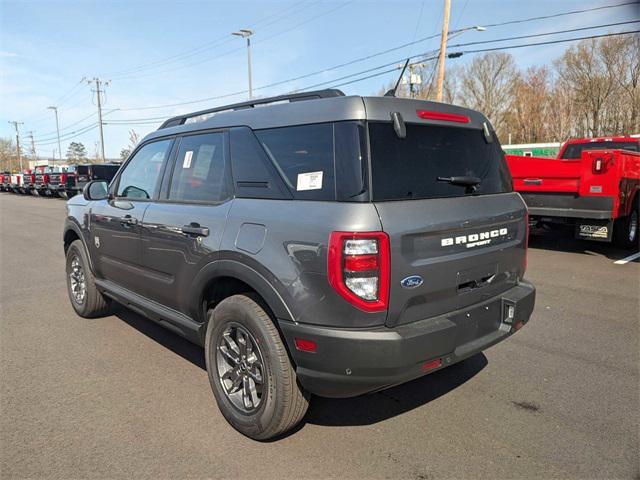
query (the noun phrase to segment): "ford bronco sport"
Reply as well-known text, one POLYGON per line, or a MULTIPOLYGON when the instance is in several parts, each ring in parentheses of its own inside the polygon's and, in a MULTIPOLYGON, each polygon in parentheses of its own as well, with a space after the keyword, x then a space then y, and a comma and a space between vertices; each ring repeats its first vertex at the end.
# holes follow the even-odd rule
POLYGON ((310 396, 347 397, 377 391, 436 371, 477 353, 510 336, 527 322, 534 308, 535 288, 524 280, 528 227, 526 206, 513 187, 501 148, 488 120, 478 112, 446 104, 390 97, 345 96, 338 90, 325 90, 251 101, 171 118, 142 141, 111 182, 91 181, 80 194, 69 201, 64 236, 68 290, 73 309, 84 318, 105 314, 112 299, 142 314, 205 348, 206 365, 212 390, 222 414, 239 432, 260 441, 283 434, 304 418, 310 396))

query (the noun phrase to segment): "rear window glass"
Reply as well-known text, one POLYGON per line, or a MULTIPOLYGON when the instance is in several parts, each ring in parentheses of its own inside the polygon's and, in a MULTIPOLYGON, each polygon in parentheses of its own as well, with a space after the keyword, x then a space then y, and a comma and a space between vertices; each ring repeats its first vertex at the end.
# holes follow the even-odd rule
POLYGON ((391 123, 369 123, 371 157, 372 197, 374 201, 453 197, 471 194, 493 194, 512 191, 511 179, 505 162, 503 153, 495 136, 493 143, 487 143, 481 130, 457 127, 406 124, 406 138, 398 138, 391 123), (449 178, 459 176, 477 177, 481 181, 474 189, 438 180, 439 177, 449 178))
POLYGON ((593 142, 568 145, 561 156, 562 159, 580 159, 583 151, 591 150, 622 149, 637 152, 639 151, 639 142, 624 142, 602 141, 600 142, 593 142))

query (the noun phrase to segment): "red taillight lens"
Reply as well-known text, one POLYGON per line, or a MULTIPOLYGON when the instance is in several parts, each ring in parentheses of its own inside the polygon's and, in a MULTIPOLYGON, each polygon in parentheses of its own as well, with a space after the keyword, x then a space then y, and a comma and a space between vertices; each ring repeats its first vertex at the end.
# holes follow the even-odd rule
POLYGON ((66 183, 66 174, 64 173, 60 175, 60 182, 62 183, 66 183))
POLYGON ((328 263, 328 278, 331 285, 338 293, 350 303, 360 309, 367 312, 377 312, 388 309, 390 263, 389 236, 383 232, 332 232, 329 240, 328 263))
POLYGON ((346 271, 355 272, 370 271, 378 269, 378 255, 351 255, 345 257, 344 268, 346 271))
POLYGON ((431 120, 436 120, 452 122, 463 123, 469 123, 470 119, 468 116, 459 114, 440 112, 431 111, 423 110, 417 110, 416 112, 419 118, 431 120))

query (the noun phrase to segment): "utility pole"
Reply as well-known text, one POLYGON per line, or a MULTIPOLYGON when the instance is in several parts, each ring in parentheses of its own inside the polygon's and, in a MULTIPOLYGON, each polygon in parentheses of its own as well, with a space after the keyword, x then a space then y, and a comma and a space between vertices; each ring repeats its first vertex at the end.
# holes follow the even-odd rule
POLYGON ((34 139, 34 132, 29 130, 28 135, 30 137, 31 143, 31 154, 33 158, 33 160, 37 160, 37 156, 35 144, 34 139))
POLYGON ((436 101, 441 102, 443 95, 443 88, 445 69, 445 64, 447 40, 448 35, 451 0, 445 0, 444 5, 443 23, 439 56, 438 61, 438 75, 437 80, 436 101))
MULTIPOLYGON (((55 115, 56 126, 57 136, 58 146, 58 150, 60 158, 61 161, 62 159, 61 149, 60 134, 58 116, 58 108, 55 106, 50 106, 46 108, 52 110, 53 110, 55 115)), ((54 159, 55 161, 55 157, 54 155, 54 159)))
POLYGON ((87 84, 95 83, 96 89, 92 91, 96 94, 98 113, 98 121, 100 137, 101 158, 103 163, 105 162, 104 139, 102 113, 101 95, 104 91, 104 87, 108 86, 110 82, 105 82, 100 80, 99 78, 95 77, 95 78, 87 80, 87 84), (103 89, 101 91, 100 87, 101 83, 103 85, 103 89))
POLYGON ((7 123, 13 124, 15 128, 16 134, 16 149, 20 168, 20 172, 22 172, 23 168, 21 152, 20 141, 19 125, 23 125, 23 122, 14 121, 10 121, 7 123))
POLYGON ((254 31, 249 29, 241 29, 238 31, 231 34, 239 37, 246 38, 247 44, 247 49, 248 71, 248 81, 249 99, 252 99, 252 68, 251 45, 250 38, 254 33, 254 31))

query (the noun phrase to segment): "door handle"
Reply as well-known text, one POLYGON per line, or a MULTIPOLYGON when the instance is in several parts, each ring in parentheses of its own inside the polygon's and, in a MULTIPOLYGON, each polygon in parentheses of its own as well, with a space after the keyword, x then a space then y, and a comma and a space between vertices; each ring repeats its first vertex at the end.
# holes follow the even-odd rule
POLYGON ((136 225, 138 222, 138 220, 130 215, 127 215, 121 219, 121 224, 128 226, 136 225))
POLYGON ((182 232, 189 235, 207 237, 209 234, 209 228, 205 227, 201 227, 198 223, 190 223, 192 224, 182 226, 182 232))

